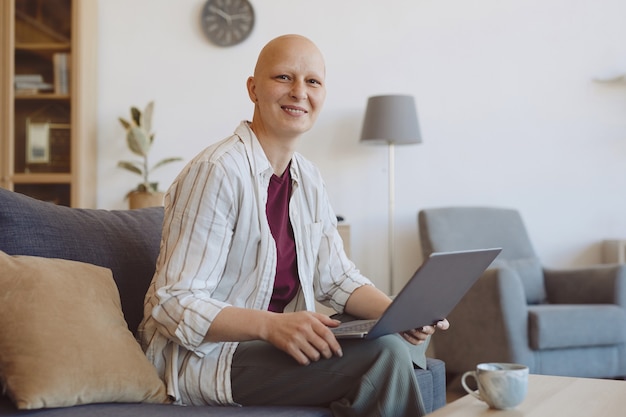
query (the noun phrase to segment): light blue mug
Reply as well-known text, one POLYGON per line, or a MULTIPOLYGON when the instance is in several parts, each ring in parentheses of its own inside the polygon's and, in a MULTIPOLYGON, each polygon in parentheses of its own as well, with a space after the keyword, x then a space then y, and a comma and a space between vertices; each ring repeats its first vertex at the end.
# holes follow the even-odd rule
POLYGON ((478 399, 487 403, 490 408, 497 409, 506 409, 513 408, 520 404, 525 398, 527 393, 529 368, 525 365, 509 363, 482 363, 477 365, 476 370, 463 373, 461 382, 464 389, 470 394, 478 399), (468 387, 466 380, 469 376, 476 380, 479 389, 475 391, 468 387))

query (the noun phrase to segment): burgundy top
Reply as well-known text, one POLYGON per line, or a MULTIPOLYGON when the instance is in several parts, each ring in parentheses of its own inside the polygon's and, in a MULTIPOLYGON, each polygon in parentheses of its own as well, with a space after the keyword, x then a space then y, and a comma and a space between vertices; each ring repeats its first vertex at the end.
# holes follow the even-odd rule
POLYGON ((299 280, 297 268, 297 258, 293 230, 289 218, 289 202, 292 191, 292 184, 289 165, 282 176, 272 175, 268 189, 268 197, 266 207, 266 214, 272 235, 276 243, 277 255, 277 266, 273 292, 268 311, 283 312, 284 308, 295 296, 299 289, 299 280))

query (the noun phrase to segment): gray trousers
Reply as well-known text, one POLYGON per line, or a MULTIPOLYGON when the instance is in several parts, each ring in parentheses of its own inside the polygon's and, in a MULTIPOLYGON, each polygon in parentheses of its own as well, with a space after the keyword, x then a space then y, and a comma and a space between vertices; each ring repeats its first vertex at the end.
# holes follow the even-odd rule
POLYGON ((411 346, 396 335, 390 335, 372 340, 341 340, 343 358, 322 359, 307 366, 300 365, 288 355, 265 342, 253 341, 240 343, 233 358, 231 379, 234 401, 242 405, 283 405, 320 406, 330 408, 334 417, 353 416, 374 416, 413 417, 426 415, 424 405, 414 373, 411 346))

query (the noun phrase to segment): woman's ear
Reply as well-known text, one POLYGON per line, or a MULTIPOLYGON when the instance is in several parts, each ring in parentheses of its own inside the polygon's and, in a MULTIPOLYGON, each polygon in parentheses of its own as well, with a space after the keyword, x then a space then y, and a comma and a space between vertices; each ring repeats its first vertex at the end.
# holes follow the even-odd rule
POLYGON ((255 86, 255 81, 253 76, 249 76, 251 77, 248 77, 246 85, 249 97, 253 103, 257 103, 257 98, 255 92, 256 84, 255 86))

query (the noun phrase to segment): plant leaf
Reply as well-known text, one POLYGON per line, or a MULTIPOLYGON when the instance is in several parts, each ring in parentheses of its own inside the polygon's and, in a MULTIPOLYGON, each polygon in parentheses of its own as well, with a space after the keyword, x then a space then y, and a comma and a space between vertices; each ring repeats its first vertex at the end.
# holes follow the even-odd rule
POLYGON ((143 170, 140 163, 137 162, 121 161, 119 162, 118 163, 118 167, 125 169, 141 176, 143 175, 143 170))
POLYGON ((143 112, 141 116, 141 125, 145 130, 146 132, 150 133, 152 130, 152 118, 154 107, 154 101, 150 101, 147 105, 143 112))
POLYGON ((148 185, 149 185, 148 190, 150 192, 158 192, 158 182, 149 182, 148 185))
POLYGON ((171 158, 166 158, 158 162, 154 165, 152 166, 151 171, 152 171, 166 164, 168 164, 174 162, 180 161, 183 159, 179 157, 169 157, 171 158))
POLYGON ((138 183, 137 189, 136 187, 135 191, 142 192, 146 192, 151 193, 158 192, 158 182, 143 182, 139 184, 138 183))
POLYGON ((129 149, 134 153, 145 158, 150 150, 150 142, 148 136, 145 131, 141 127, 133 126, 127 132, 127 141, 129 149))
POLYGON ((135 123, 137 126, 141 126, 141 112, 138 108, 133 106, 132 108, 131 106, 131 113, 132 119, 135 123))
POLYGON ((119 120, 123 127, 127 130, 131 128, 131 123, 124 119, 120 117, 119 120))

